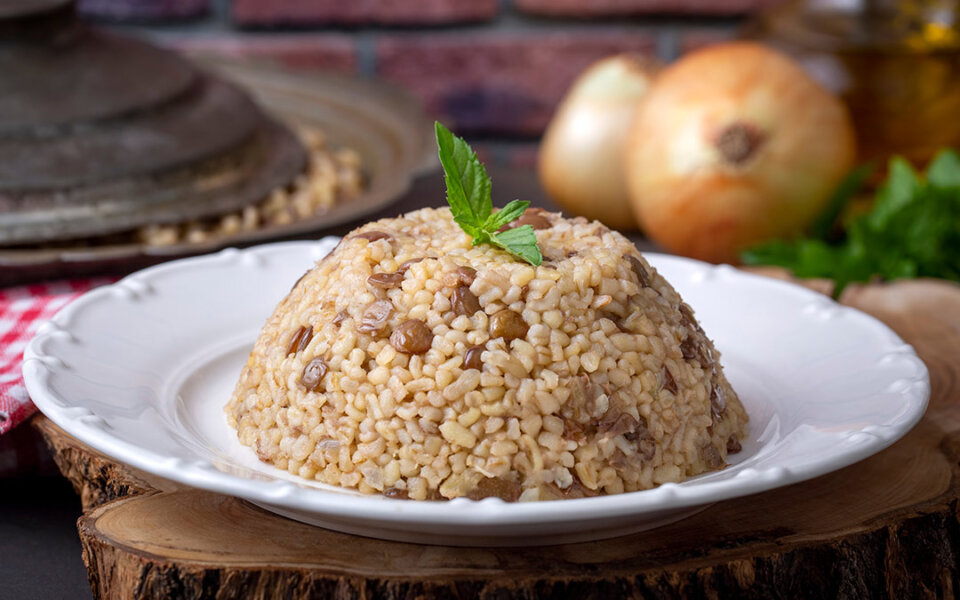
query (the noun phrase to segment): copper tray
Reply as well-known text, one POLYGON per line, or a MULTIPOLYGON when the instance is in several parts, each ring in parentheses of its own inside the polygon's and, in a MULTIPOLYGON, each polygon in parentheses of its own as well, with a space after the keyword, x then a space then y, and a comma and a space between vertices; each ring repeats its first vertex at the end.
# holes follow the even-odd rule
POLYGON ((432 138, 432 125, 415 99, 395 87, 354 76, 294 73, 277 67, 243 61, 195 57, 199 65, 243 86, 269 114, 293 126, 313 126, 323 130, 333 144, 351 147, 360 154, 368 188, 359 196, 338 203, 329 211, 288 224, 264 227, 257 230, 222 236, 196 243, 186 242, 164 246, 125 243, 0 250, 0 286, 57 277, 84 276, 100 273, 128 271, 174 258, 206 253, 230 246, 244 246, 267 241, 300 237, 353 221, 387 207, 407 191, 415 177, 437 167, 432 138))

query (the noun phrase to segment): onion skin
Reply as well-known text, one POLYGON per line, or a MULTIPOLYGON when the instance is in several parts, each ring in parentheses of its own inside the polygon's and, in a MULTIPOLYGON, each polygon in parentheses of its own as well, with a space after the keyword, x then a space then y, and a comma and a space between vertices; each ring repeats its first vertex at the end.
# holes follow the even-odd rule
POLYGON ((855 138, 847 108, 788 58, 760 44, 737 42, 713 46, 686 56, 663 71, 638 108, 625 154, 632 205, 645 233, 667 250, 711 262, 737 263, 740 252, 753 244, 773 238, 788 238, 802 233, 824 207, 835 187, 852 167, 855 159, 855 138))
POLYGON ((631 123, 639 100, 649 88, 660 65, 651 59, 625 54, 600 60, 584 71, 572 85, 546 130, 539 152, 538 169, 541 183, 549 196, 567 212, 597 220, 615 229, 634 230, 637 226, 631 207, 624 169, 623 155, 631 123))

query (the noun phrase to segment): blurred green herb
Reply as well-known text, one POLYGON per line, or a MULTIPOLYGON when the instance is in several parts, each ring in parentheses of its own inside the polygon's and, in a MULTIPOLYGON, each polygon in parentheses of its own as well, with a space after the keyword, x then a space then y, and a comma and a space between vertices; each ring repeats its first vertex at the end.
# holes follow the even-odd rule
POLYGON ((797 277, 825 277, 835 280, 834 296, 838 297, 849 283, 869 281, 876 278, 891 280, 900 278, 933 277, 960 281, 960 157, 954 150, 942 150, 930 164, 924 176, 918 175, 907 161, 898 157, 891 160, 887 179, 878 191, 872 209, 851 221, 839 243, 831 244, 826 239, 834 223, 846 204, 870 174, 867 166, 855 170, 842 184, 824 212, 811 228, 810 237, 789 241, 773 241, 750 248, 742 254, 743 263, 750 265, 775 265, 789 268, 797 277))
POLYGON ((811 238, 818 239, 826 239, 834 232, 834 228, 838 220, 852 199, 875 170, 873 164, 866 164, 855 168, 842 180, 828 201, 827 205, 810 227, 809 233, 811 238))
POLYGON ((542 255, 537 245, 536 233, 529 224, 499 232, 497 231, 505 225, 519 218, 530 204, 526 201, 513 200, 496 213, 492 213, 491 181, 477 155, 463 139, 456 136, 440 123, 435 121, 435 129, 440 161, 444 170, 447 192, 447 200, 455 220, 464 231, 473 238, 473 246, 485 243, 493 245, 536 266, 542 263, 542 255))

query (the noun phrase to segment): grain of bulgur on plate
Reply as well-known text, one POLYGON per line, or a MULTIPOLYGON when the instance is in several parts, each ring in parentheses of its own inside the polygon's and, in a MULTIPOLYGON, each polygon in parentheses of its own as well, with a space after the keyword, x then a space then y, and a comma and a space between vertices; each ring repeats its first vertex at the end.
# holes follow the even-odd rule
POLYGON ((230 424, 262 460, 307 479, 396 498, 425 499, 498 497, 508 501, 572 498, 643 490, 724 467, 727 454, 739 451, 749 418, 719 365, 719 355, 682 299, 625 237, 596 222, 530 209, 513 225, 532 224, 545 260, 535 267, 489 245, 474 246, 446 209, 424 209, 368 224, 351 233, 297 282, 264 325, 225 410, 230 424))

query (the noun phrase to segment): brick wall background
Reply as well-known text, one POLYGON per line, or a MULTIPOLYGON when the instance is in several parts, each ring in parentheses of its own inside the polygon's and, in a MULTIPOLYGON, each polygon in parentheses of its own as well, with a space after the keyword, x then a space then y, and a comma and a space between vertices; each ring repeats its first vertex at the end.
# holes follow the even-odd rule
POLYGON ((86 20, 103 23, 180 48, 272 60, 290 67, 360 73, 398 83, 420 96, 429 112, 482 146, 487 161, 530 164, 535 160, 536 142, 564 91, 583 68, 603 56, 626 51, 654 55, 668 61, 697 46, 731 37, 746 17, 779 0, 79 0, 79 10, 86 20))

